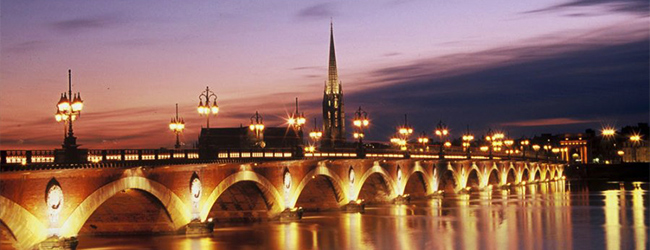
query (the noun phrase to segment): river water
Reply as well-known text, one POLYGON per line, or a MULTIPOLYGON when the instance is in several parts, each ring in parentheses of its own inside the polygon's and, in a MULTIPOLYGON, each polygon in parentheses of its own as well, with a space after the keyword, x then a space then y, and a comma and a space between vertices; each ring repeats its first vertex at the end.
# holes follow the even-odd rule
POLYGON ((648 183, 634 182, 580 182, 558 181, 511 188, 413 201, 408 205, 381 205, 367 207, 364 214, 335 212, 306 213, 302 220, 288 223, 268 222, 241 225, 217 225, 211 237, 188 237, 180 235, 117 237, 101 237, 79 236, 79 249, 496 249, 648 249, 648 183))

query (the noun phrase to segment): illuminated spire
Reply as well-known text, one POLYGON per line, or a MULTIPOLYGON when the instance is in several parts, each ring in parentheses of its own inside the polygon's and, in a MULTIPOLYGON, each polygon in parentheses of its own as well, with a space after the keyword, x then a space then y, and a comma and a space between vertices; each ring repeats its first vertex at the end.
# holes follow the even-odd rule
POLYGON ((335 50, 333 32, 333 25, 331 21, 330 26, 330 47, 328 76, 328 80, 326 86, 326 93, 329 94, 333 93, 338 95, 340 92, 338 76, 337 70, 335 50))

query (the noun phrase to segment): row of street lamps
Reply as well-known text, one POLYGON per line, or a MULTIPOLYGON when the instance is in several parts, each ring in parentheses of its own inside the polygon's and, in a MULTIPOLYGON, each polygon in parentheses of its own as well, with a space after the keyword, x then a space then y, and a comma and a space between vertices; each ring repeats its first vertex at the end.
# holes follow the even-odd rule
MULTIPOLYGON (((55 116, 56 121, 64 123, 64 138, 63 149, 73 151, 78 148, 73 131, 73 123, 81 114, 83 103, 80 93, 73 94, 71 84, 71 69, 67 72, 69 77, 68 92, 62 94, 56 106, 57 110, 55 116)), ((540 149, 544 149, 547 153, 551 152, 557 154, 561 152, 567 152, 568 148, 554 148, 550 145, 531 145, 529 140, 525 139, 520 141, 521 150, 512 147, 515 142, 511 139, 507 139, 503 133, 490 130, 484 139, 488 144, 478 148, 482 151, 487 152, 491 158, 494 151, 501 151, 504 146, 505 152, 509 157, 513 154, 522 153, 524 157, 529 146, 534 150, 537 158, 540 149)), ((216 116, 219 112, 219 107, 217 103, 217 95, 207 87, 205 91, 201 92, 197 109, 199 116, 206 116, 206 129, 210 126, 210 116, 216 116)), ((359 107, 354 116, 353 124, 355 129, 353 135, 354 139, 358 140, 358 147, 360 151, 364 149, 363 139, 365 138, 365 131, 370 125, 368 113, 359 107)), ((410 137, 413 133, 413 128, 409 126, 406 114, 403 125, 397 128, 397 134, 389 140, 400 149, 407 151, 410 137)), ((262 116, 257 112, 251 117, 249 128, 254 134, 256 146, 264 147, 263 137, 264 125, 262 116)), ((287 123, 294 129, 298 138, 302 138, 302 129, 306 122, 305 115, 298 110, 298 100, 296 97, 296 105, 294 114, 290 116, 287 123)), ((450 148, 452 143, 446 140, 450 133, 445 124, 440 121, 433 132, 440 140, 439 155, 444 158, 444 148, 450 148)), ((181 148, 179 136, 186 127, 183 118, 178 116, 178 104, 176 104, 176 116, 172 118, 169 124, 169 128, 176 136, 175 148, 181 148)), ((304 149, 309 152, 314 152, 318 143, 323 136, 323 132, 318 129, 314 119, 314 128, 309 134, 309 138, 314 142, 304 149)), ((461 137, 462 147, 469 158, 471 155, 471 144, 475 138, 469 131, 461 137)), ((422 145, 421 151, 428 151, 429 139, 424 131, 417 137, 417 143, 422 145)), ((613 129, 608 128, 602 130, 602 136, 606 138, 613 138, 617 132, 613 129)), ((640 135, 634 133, 629 139, 636 146, 642 139, 640 135)))

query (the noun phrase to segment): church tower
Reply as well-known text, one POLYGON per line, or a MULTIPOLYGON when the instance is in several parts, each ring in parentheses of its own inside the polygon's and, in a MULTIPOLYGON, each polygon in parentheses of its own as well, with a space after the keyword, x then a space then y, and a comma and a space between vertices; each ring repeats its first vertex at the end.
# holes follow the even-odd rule
POLYGON ((325 86, 323 101, 323 113, 324 133, 322 141, 322 145, 325 147, 342 146, 345 142, 345 120, 343 104, 343 97, 341 84, 338 78, 334 43, 333 32, 333 26, 330 22, 330 43, 329 60, 328 79, 325 86))

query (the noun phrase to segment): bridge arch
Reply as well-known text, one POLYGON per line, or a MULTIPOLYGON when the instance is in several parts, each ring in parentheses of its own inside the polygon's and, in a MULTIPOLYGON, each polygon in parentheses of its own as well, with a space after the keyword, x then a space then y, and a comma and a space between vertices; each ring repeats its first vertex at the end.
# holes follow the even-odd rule
POLYGON ((461 188, 460 178, 458 174, 454 169, 450 162, 448 163, 445 169, 442 170, 440 175, 439 178, 439 190, 446 192, 455 192, 459 191, 462 187, 461 188))
POLYGON ((5 224, 8 229, 15 239, 20 248, 27 249, 46 239, 47 235, 47 228, 34 215, 18 204, 0 195, 0 217, 0 221, 5 224))
POLYGON ((206 220, 213 205, 222 194, 230 187, 240 182, 247 181, 254 182, 259 185, 266 200, 271 201, 275 204, 272 208, 272 212, 279 213, 284 209, 284 200, 273 184, 269 180, 253 171, 247 170, 243 170, 227 177, 219 183, 204 202, 200 213, 200 217, 202 221, 206 220))
POLYGON ((482 175, 480 171, 475 167, 474 166, 469 169, 464 177, 465 178, 464 183, 465 183, 463 187, 460 188, 463 188, 470 187, 475 188, 479 188, 481 184, 482 175))
POLYGON ((371 176, 376 174, 380 176, 386 184, 386 188, 388 189, 390 198, 397 197, 397 186, 395 182, 388 172, 377 163, 375 163, 372 167, 365 171, 355 186, 356 190, 354 191, 355 195, 358 199, 362 188, 366 182, 371 176))
POLYGON ((489 168, 486 165, 486 170, 487 174, 483 175, 482 184, 483 189, 489 185, 499 185, 501 182, 499 173, 498 169, 494 166, 493 166, 489 168))
POLYGON ((525 181, 525 182, 529 182, 529 181, 531 178, 531 174, 529 169, 527 168, 529 167, 522 167, 520 171, 520 177, 518 182, 521 183, 525 181))
POLYGON ((504 168, 502 174, 502 185, 511 184, 516 184, 517 182, 517 171, 513 166, 509 166, 509 167, 504 168))
MULTIPOLYGON (((339 205, 343 205, 349 203, 349 191, 343 180, 334 172, 333 172, 327 167, 323 165, 319 165, 314 169, 307 173, 294 190, 288 207, 293 208, 296 204, 299 198, 307 184, 315 178, 313 177, 321 176, 325 176, 330 180, 334 187, 334 191, 340 193, 341 197, 340 198, 339 205)), ((356 200, 356 197, 352 198, 356 200)))
POLYGON ((75 236, 91 215, 96 211, 99 206, 119 192, 129 189, 136 189, 150 194, 160 201, 170 217, 175 229, 179 229, 190 222, 190 208, 186 206, 178 196, 162 184, 143 177, 135 176, 129 176, 114 181, 103 186, 84 199, 75 209, 62 226, 61 231, 61 236, 66 237, 75 236))
POLYGON ((530 179, 530 181, 537 181, 541 180, 541 170, 538 168, 531 168, 533 169, 532 172, 533 173, 530 179))
POLYGON ((427 195, 432 193, 432 187, 430 179, 430 176, 426 170, 417 162, 415 164, 406 175, 406 181, 403 182, 400 188, 402 194, 403 193, 404 193, 407 185, 412 178, 418 178, 418 174, 422 175, 423 184, 425 188, 425 192, 427 195))

